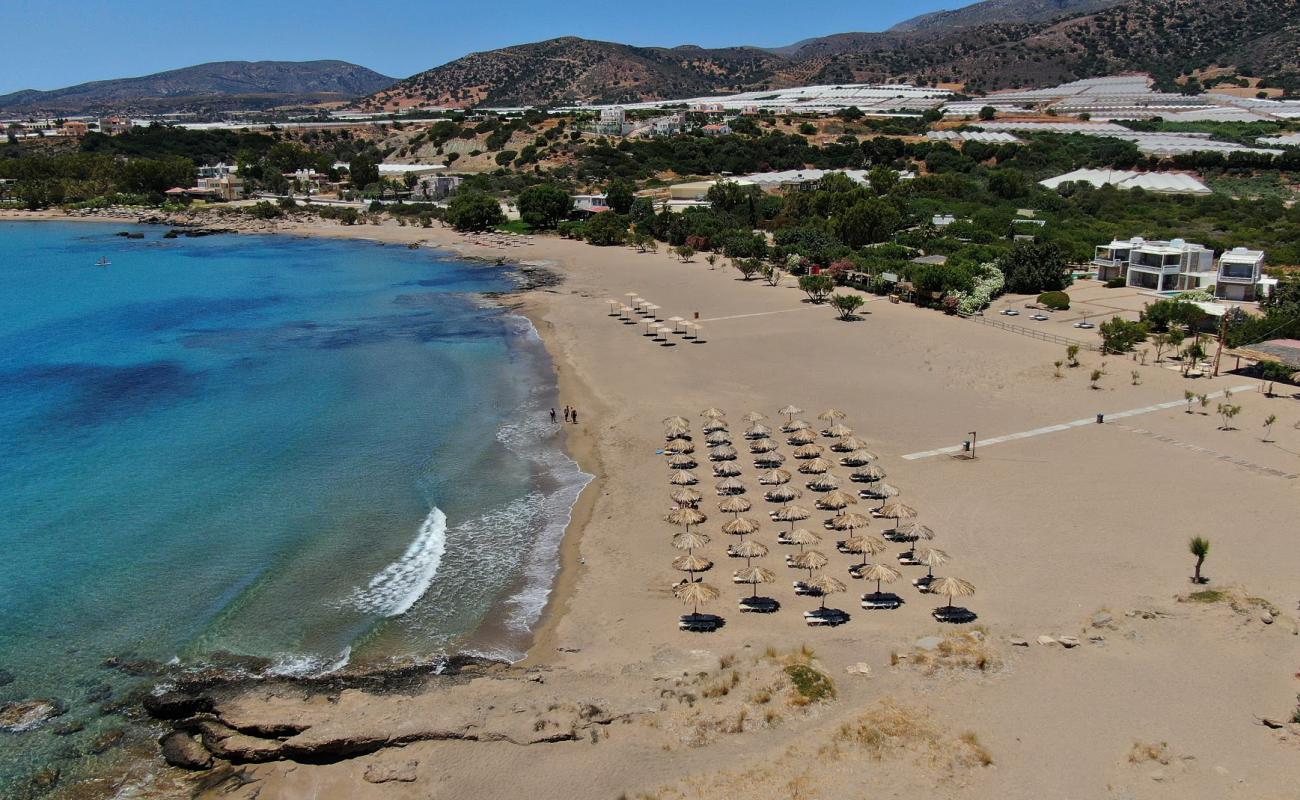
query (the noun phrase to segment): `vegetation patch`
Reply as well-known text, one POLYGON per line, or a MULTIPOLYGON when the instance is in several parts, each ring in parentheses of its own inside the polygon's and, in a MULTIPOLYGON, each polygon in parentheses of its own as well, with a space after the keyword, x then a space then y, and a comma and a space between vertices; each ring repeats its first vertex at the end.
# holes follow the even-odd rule
POLYGON ((835 699, 836 692, 833 682, 827 675, 806 664, 790 664, 785 669, 785 673, 790 679, 797 694, 792 702, 796 705, 803 705, 835 699))

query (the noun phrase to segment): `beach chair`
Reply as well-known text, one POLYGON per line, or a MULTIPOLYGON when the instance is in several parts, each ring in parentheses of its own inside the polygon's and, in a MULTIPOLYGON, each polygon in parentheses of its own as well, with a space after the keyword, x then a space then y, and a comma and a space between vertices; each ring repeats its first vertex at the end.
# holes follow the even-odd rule
POLYGON ((921 576, 913 580, 912 585, 918 589, 921 593, 929 593, 929 587, 933 580, 933 576, 926 575, 928 576, 921 576))
POLYGON ((831 627, 843 624, 849 621, 849 615, 844 610, 829 608, 820 608, 804 612, 803 616, 806 623, 810 626, 826 626, 831 627))
POLYGON ((917 559, 914 551, 909 550, 901 552, 897 555, 898 560, 901 565, 910 566, 923 566, 922 562, 917 559))
POLYGON ((694 632, 712 632, 721 626, 722 621, 720 617, 710 614, 684 614, 679 619, 679 630, 694 632))
POLYGON ((933 610, 932 615, 937 622, 944 623, 957 624, 966 623, 974 621, 977 617, 975 613, 964 607, 952 606, 941 606, 933 610))
POLYGON ((894 610, 899 608, 903 603, 902 599, 896 594, 883 592, 879 593, 873 592, 862 594, 860 603, 861 607, 868 610, 894 610))
POLYGON ((755 597, 751 596, 741 598, 738 602, 739 607, 742 612, 757 613, 774 613, 780 609, 780 603, 773 598, 765 597, 755 597))
POLYGON ((803 596, 809 596, 816 597, 821 596, 821 591, 818 589, 809 585, 803 581, 796 580, 793 583, 796 595, 803 596))

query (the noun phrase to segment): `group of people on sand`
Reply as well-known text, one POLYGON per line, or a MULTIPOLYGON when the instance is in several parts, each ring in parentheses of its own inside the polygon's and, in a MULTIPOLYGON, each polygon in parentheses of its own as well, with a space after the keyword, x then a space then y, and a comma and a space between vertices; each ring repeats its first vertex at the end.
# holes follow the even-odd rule
MULTIPOLYGON (((563 410, 564 423, 578 424, 578 410, 574 407, 566 405, 563 410)), ((551 407, 550 414, 550 418, 553 423, 557 423, 557 415, 555 409, 551 407)))

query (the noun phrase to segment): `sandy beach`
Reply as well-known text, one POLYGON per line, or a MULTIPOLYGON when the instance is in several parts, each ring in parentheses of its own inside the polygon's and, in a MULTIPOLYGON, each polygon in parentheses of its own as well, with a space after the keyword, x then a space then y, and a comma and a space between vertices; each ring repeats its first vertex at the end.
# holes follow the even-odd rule
MULTIPOLYGON (((562 549, 562 568, 529 657, 518 665, 477 667, 389 692, 321 691, 276 682, 222 695, 189 729, 222 758, 209 772, 156 768, 121 795, 268 798, 717 798, 955 797, 1296 798, 1300 775, 1300 726, 1290 722, 1300 685, 1300 549, 1293 540, 1300 479, 1300 404, 1292 397, 1267 398, 1249 376, 1184 379, 1176 365, 1083 351, 1080 366, 1055 368, 1064 345, 872 296, 852 322, 808 301, 789 278, 779 288, 703 262, 545 237, 466 236, 441 228, 282 222, 249 226, 256 232, 361 238, 551 267, 564 283, 510 297, 533 322, 555 361, 563 403, 580 409, 580 424, 568 426, 567 448, 594 480, 581 495, 562 549), (813 629, 801 616, 819 600, 798 595, 776 531, 743 438, 741 415, 755 409, 779 425, 778 409, 793 402, 811 423, 824 408, 842 409, 850 426, 952 560, 934 572, 967 579, 977 592, 959 602, 979 615, 972 624, 940 625, 929 614, 946 601, 909 585, 925 568, 901 567, 901 609, 868 612, 857 601, 870 588, 847 572, 860 557, 840 554, 819 510, 804 524, 822 536, 828 573, 849 585, 826 602, 850 614, 846 625, 813 629), (711 634, 678 631, 672 526, 662 420, 672 414, 689 418, 696 436, 709 583, 722 591, 708 610, 727 622, 711 634), (700 430, 702 408, 725 409, 747 492, 776 582, 759 587, 782 605, 776 614, 741 613, 736 603, 751 587, 731 583, 731 560, 700 430), (667 345, 610 316, 606 301, 632 292, 704 328, 697 342, 670 335, 667 345), (1192 584, 1187 540, 1197 534, 1212 540, 1204 587, 1192 584), (1242 410, 1226 431, 1214 409, 1225 389, 1242 410), (813 698, 799 682, 806 668, 833 686, 813 698), (972 433, 980 443, 974 461, 947 453, 972 433), (1187 389, 1211 396, 1207 407, 1182 402, 1187 389), (1279 417, 1265 442, 1264 417, 1279 417)), ((1063 318, 1045 323, 1058 336, 1095 340, 1063 318)), ((864 533, 877 537, 893 523, 875 518, 864 533)), ((893 544, 875 560, 892 564, 904 545, 893 544)))

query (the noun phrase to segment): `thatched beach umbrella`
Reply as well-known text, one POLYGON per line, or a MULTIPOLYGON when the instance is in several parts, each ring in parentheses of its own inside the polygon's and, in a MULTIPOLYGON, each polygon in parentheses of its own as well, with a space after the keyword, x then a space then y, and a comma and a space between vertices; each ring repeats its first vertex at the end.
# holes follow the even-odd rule
POLYGON ((846 592, 848 587, 841 581, 829 575, 821 574, 807 582, 809 586, 818 590, 821 598, 820 608, 824 609, 827 595, 846 592))
POLYGON ((691 455, 683 454, 672 454, 667 461, 668 465, 676 469, 690 469, 698 465, 696 461, 691 455))
POLYGON ((732 442, 727 431, 723 430, 715 430, 707 435, 705 440, 707 444, 716 446, 721 445, 728 445, 732 442))
POLYGON ((747 490, 745 484, 735 477, 729 477, 717 483, 715 487, 719 493, 726 494, 743 494, 747 490))
POLYGON ((610 307, 609 316, 618 316, 623 304, 621 300, 610 298, 605 301, 610 307))
POLYGON ((818 419, 825 421, 834 421, 843 419, 847 417, 846 413, 840 410, 833 408, 829 408, 818 415, 818 419))
POLYGON ((817 444, 808 444, 797 447, 793 450, 793 454, 796 459, 805 460, 809 459, 820 458, 824 450, 822 446, 817 444))
POLYGON ((688 419, 679 415, 666 417, 663 421, 663 425, 670 427, 689 427, 690 423, 688 419))
POLYGON ((788 405, 778 410, 777 414, 787 417, 787 424, 792 423, 795 415, 803 412, 803 409, 793 405, 788 405))
POLYGON ((672 427, 665 430, 665 441, 671 441, 676 439, 687 440, 692 438, 689 428, 681 427, 672 427))
POLYGON ((835 423, 824 429, 823 434, 826 436, 839 439, 852 436, 853 429, 841 423, 835 423))
POLYGON ((698 531, 688 531, 674 535, 672 541, 672 546, 679 550, 693 551, 693 549, 706 546, 711 540, 708 535, 698 531))
POLYGON ((679 488, 671 493, 670 497, 676 504, 693 506, 701 500, 702 496, 698 491, 688 488, 679 488))
POLYGON ((645 333, 642 335, 649 336, 653 336, 657 334, 660 327, 657 322, 657 321, 648 317, 644 319, 645 327, 645 333))
POLYGON ((720 595, 719 590, 708 584, 701 582, 687 582, 674 588, 674 595, 685 604, 692 605, 694 609, 693 614, 698 615, 699 606, 716 600, 720 595))
POLYGON ((893 535, 896 540, 904 540, 914 542, 922 540, 932 540, 936 533, 928 526, 915 522, 910 522, 895 527, 893 535))
POLYGON ((769 552, 768 546, 755 540, 742 540, 739 544, 730 548, 730 552, 733 556, 745 558, 748 566, 751 559, 766 557, 769 552))
POLYGON ((929 547, 925 547, 916 551, 915 556, 920 562, 928 567, 927 577, 933 578, 933 568, 937 566, 941 566, 948 562, 950 558, 947 552, 937 548, 929 547))
POLYGON ((652 303, 645 304, 645 312, 653 319, 657 321, 657 312, 661 310, 661 306, 652 303))
POLYGON ((759 483, 765 485, 781 485, 787 483, 792 479, 792 475, 788 470, 777 468, 764 473, 759 479, 759 483))
POLYGON ((749 411, 742 416, 742 420, 751 423, 755 423, 767 418, 765 415, 757 411, 749 411))
POLYGON ((818 492, 829 492, 838 489, 840 485, 839 479, 833 474, 828 472, 828 473, 820 475, 808 482, 808 488, 818 492))
POLYGON ((788 438, 787 442, 792 445, 800 446, 816 442, 816 434, 808 430, 794 431, 788 438))
POLYGON ((787 505, 777 510, 772 517, 776 522, 790 522, 792 531, 795 522, 807 519, 811 516, 811 512, 807 508, 797 505, 787 505))
POLYGON ((705 571, 713 567, 713 562, 701 556, 689 553, 673 560, 672 567, 679 571, 687 572, 691 581, 694 581, 694 573, 705 571))
POLYGON ((822 540, 819 535, 805 528, 796 528, 784 537, 790 543, 799 546, 801 554, 803 551, 803 547, 807 545, 817 544, 822 540))
POLYGON ((729 461, 736 460, 738 456, 737 450, 733 447, 729 445, 720 445, 712 448, 709 452, 709 459, 715 461, 729 461))
POLYGON ((810 579, 813 571, 824 567, 830 562, 826 555, 816 550, 808 550, 802 552, 794 557, 793 562, 799 569, 808 569, 810 579))
POLYGON ((954 577, 940 577, 932 580, 929 584, 930 593, 945 595, 948 597, 947 607, 951 609, 953 597, 961 597, 972 596, 975 592, 975 587, 970 582, 954 577))
POLYGON ((872 483, 879 481, 885 476, 885 472, 879 465, 869 464, 858 469, 851 474, 854 480, 872 483))
POLYGON ((741 468, 733 461, 723 461, 713 463, 713 473, 715 477, 734 477, 739 476, 742 472, 741 468))
POLYGON ((664 451, 673 454, 689 454, 695 451, 694 444, 688 441, 680 440, 674 440, 664 446, 664 451))
MULTIPOLYGON (((832 446, 832 450, 845 453, 859 451, 865 451, 867 443, 863 440, 857 437, 851 435, 847 435, 838 439, 832 446)), ((874 456, 873 453, 868 455, 874 456)))
MULTIPOLYGON (((710 407, 700 412, 700 416, 709 419, 719 419, 725 416, 725 412, 715 407, 710 407)), ((681 320, 681 317, 674 317, 673 319, 681 320)))
POLYGON ((731 535, 744 536, 756 533, 760 528, 760 524, 752 518, 738 517, 727 522, 722 525, 722 531, 727 534, 731 535))
POLYGON ((798 471, 803 474, 819 475, 824 474, 830 470, 833 465, 829 460, 819 457, 804 461, 798 468, 798 471))
POLYGON ((873 454, 868 451, 862 450, 857 450, 847 454, 840 459, 840 463, 845 466, 854 467, 864 467, 869 465, 873 458, 873 454))
POLYGON ((736 579, 743 583, 748 583, 753 585, 753 596, 757 598, 757 585, 760 583, 773 583, 776 579, 775 573, 771 570, 760 566, 748 566, 741 570, 737 571, 735 575, 736 579))
POLYGON ((674 510, 668 513, 665 518, 670 524, 684 526, 688 531, 691 525, 701 524, 707 520, 707 516, 702 512, 695 508, 690 506, 686 506, 674 510))
POLYGON ((753 439, 765 439, 770 436, 772 432, 771 428, 760 423, 754 423, 747 428, 744 434, 746 438, 753 439))
POLYGON ((778 449, 778 445, 774 440, 764 437, 752 441, 749 446, 750 452, 755 454, 772 452, 778 449))
POLYGON ((778 452, 758 453, 754 459, 754 463, 761 467, 772 467, 779 466, 785 462, 785 456, 778 452))
POLYGON ((728 513, 732 513, 738 515, 751 509, 753 503, 743 496, 730 496, 719 502, 718 507, 721 512, 728 513))
POLYGON ((817 504, 824 509, 839 511, 850 505, 859 502, 856 496, 840 490, 835 490, 828 493, 819 499, 817 504))
POLYGON ((862 569, 860 574, 863 579, 877 581, 877 589, 875 593, 877 596, 881 594, 881 583, 886 582, 893 583, 901 574, 898 570, 889 565, 881 563, 874 563, 862 569))
POLYGON ((854 530, 869 527, 869 518, 862 514, 855 512, 843 512, 833 517, 830 523, 831 527, 836 530, 848 530, 851 535, 854 530))
POLYGON ((708 421, 702 426, 703 432, 707 434, 722 431, 728 431, 728 425, 725 419, 716 418, 708 421))
POLYGON ((914 519, 918 514, 915 509, 899 501, 892 501, 882 505, 877 511, 881 516, 895 520, 895 530, 902 520, 914 519))
POLYGON ((766 492, 764 496, 769 502, 787 503, 802 496, 802 492, 797 488, 787 485, 780 485, 766 492))
POLYGON ((785 426, 783 426, 783 430, 790 432, 796 432, 806 430, 810 430, 812 427, 810 423, 804 420, 800 419, 791 422, 785 426))
POLYGON ((881 484, 873 489, 874 494, 879 498, 891 498, 896 497, 900 494, 900 490, 892 484, 882 482, 881 484))
POLYGON ((671 484, 679 486, 686 486, 693 485, 698 483, 698 477, 691 472, 685 470, 681 470, 673 473, 669 480, 671 484))
POLYGON ((883 539, 873 536, 852 536, 844 542, 844 548, 852 553, 859 553, 863 555, 862 565, 868 564, 868 557, 877 555, 887 550, 889 546, 883 539))

